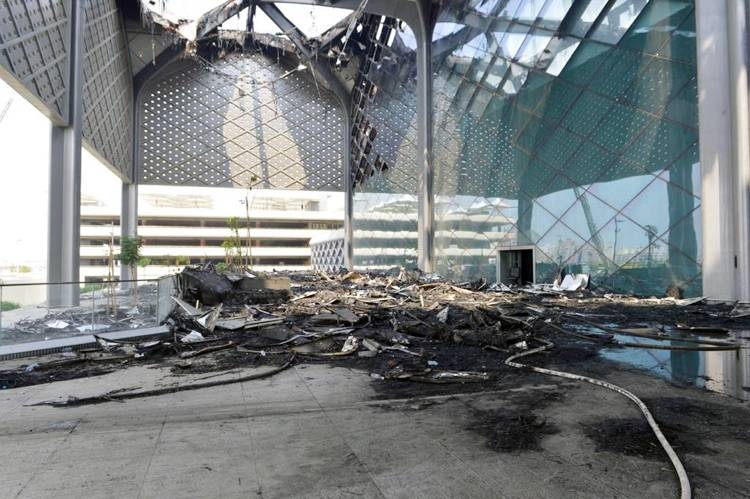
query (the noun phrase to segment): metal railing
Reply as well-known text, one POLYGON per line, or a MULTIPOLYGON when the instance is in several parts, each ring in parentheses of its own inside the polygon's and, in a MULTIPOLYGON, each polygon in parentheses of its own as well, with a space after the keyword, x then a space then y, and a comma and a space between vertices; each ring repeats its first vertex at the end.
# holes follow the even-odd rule
POLYGON ((164 321, 172 309, 171 297, 174 290, 174 276, 169 275, 156 279, 144 279, 109 281, 81 281, 25 283, 9 283, 0 281, 0 345, 74 336, 91 332, 113 331, 158 325, 164 321), (77 286, 79 294, 78 304, 74 306, 50 305, 49 297, 61 291, 65 286, 69 292, 71 286, 77 286))

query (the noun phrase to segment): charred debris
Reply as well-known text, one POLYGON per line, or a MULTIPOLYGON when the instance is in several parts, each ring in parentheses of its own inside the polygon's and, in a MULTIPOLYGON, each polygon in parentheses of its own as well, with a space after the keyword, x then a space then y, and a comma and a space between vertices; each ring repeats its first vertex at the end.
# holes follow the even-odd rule
MULTIPOLYGON (((645 339, 651 348, 678 350, 736 350, 742 347, 727 336, 728 330, 750 328, 750 315, 743 309, 729 305, 709 304, 700 299, 639 298, 599 293, 586 289, 589 279, 575 276, 556 285, 515 288, 479 281, 451 283, 434 276, 404 270, 378 273, 342 272, 338 274, 296 273, 265 275, 220 272, 209 266, 185 268, 178 276, 173 311, 166 320, 171 332, 170 337, 138 342, 113 342, 99 338, 99 348, 69 352, 49 363, 32 363, 0 372, 0 386, 8 388, 105 373, 142 363, 167 365, 175 374, 214 372, 265 365, 285 368, 297 363, 325 362, 367 371, 383 392, 403 393, 402 382, 430 385, 460 385, 460 390, 483 390, 521 374, 512 360, 524 355, 544 352, 548 362, 576 363, 584 370, 599 348, 642 348, 645 339)), ((423 386, 418 393, 445 392, 451 388, 423 386)))
MULTIPOLYGON (((169 368, 174 375, 213 373, 193 382, 173 383, 150 389, 112 389, 96 396, 40 402, 35 404, 68 407, 154 396, 272 377, 296 364, 328 363, 368 372, 377 393, 386 400, 417 400, 418 410, 433 403, 429 396, 509 389, 534 377, 556 377, 600 386, 628 398, 642 412, 643 422, 657 439, 679 479, 682 497, 690 497, 691 487, 686 470, 646 404, 636 394, 603 379, 607 373, 597 355, 600 348, 645 348, 688 351, 739 351, 743 346, 729 331, 750 329, 750 311, 738 305, 706 303, 703 299, 639 298, 599 293, 588 289, 588 276, 569 276, 552 285, 515 288, 478 281, 458 283, 406 270, 378 273, 343 272, 333 275, 314 273, 261 275, 219 272, 212 265, 187 268, 176 277, 175 307, 166 320, 170 335, 148 341, 110 341, 97 336, 98 348, 63 353, 62 358, 23 365, 15 369, 0 371, 0 385, 3 389, 72 378, 94 376, 144 363, 169 368)), ((535 447, 542 436, 558 431, 533 412, 533 406, 561 395, 557 391, 539 393, 527 410, 503 409, 498 413, 477 413, 478 431, 487 437, 490 447, 506 451, 535 447)))

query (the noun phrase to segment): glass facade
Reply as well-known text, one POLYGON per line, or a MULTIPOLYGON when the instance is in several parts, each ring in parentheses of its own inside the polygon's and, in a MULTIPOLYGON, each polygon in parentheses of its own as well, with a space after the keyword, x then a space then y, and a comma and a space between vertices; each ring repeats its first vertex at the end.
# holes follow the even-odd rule
POLYGON ((698 158, 696 55, 693 0, 458 0, 444 2, 432 39, 434 87, 435 244, 439 273, 453 278, 496 277, 495 262, 497 249, 533 245, 537 282, 551 282, 559 270, 592 273, 592 283, 599 288, 642 294, 663 294, 671 284, 683 288, 688 296, 700 294, 700 176, 698 158))
POLYGON ((416 40, 409 27, 395 19, 378 16, 365 16, 362 22, 363 29, 367 34, 367 45, 360 58, 352 105, 352 148, 355 184, 354 207, 354 263, 356 267, 387 268, 395 266, 416 267, 417 261, 418 165, 417 154, 416 87, 416 40))

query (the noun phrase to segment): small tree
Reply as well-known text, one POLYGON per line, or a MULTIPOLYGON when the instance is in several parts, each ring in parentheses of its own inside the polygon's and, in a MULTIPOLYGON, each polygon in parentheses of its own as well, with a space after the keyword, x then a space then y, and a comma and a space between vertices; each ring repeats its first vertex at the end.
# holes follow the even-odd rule
MULTIPOLYGON (((140 250, 142 245, 142 239, 137 236, 121 236, 120 253, 118 259, 122 265, 126 265, 130 268, 131 278, 133 281, 137 281, 137 268, 141 260, 140 250)), ((137 282, 132 282, 132 288, 133 306, 137 305, 137 282)))
POLYGON ((230 271, 235 271, 242 266, 242 243, 239 234, 239 222, 236 217, 232 217, 227 220, 227 225, 233 234, 230 238, 223 241, 221 245, 225 252, 225 263, 230 271))

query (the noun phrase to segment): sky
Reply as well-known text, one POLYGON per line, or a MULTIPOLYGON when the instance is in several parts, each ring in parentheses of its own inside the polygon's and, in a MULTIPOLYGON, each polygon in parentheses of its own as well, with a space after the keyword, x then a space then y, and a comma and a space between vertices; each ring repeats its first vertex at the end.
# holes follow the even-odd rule
MULTIPOLYGON (((2 165, 2 181, 0 185, 0 233, 2 240, 0 247, 0 266, 17 265, 28 265, 34 268, 41 268, 46 261, 46 249, 48 210, 49 147, 50 121, 30 103, 0 79, 0 111, 13 99, 4 118, 0 123, 0 161, 2 165)), ((82 156, 82 196, 89 192, 104 193, 109 197, 120 197, 121 183, 116 176, 84 149, 82 156)))

